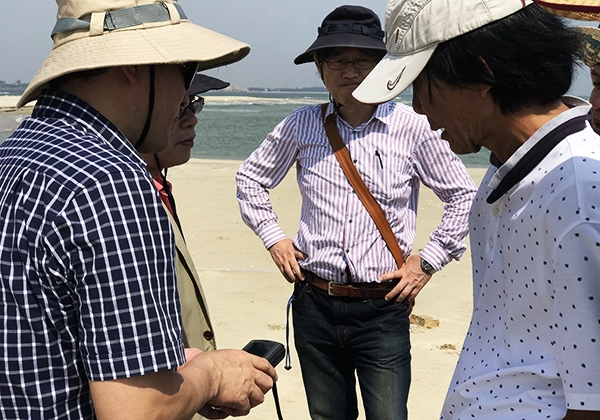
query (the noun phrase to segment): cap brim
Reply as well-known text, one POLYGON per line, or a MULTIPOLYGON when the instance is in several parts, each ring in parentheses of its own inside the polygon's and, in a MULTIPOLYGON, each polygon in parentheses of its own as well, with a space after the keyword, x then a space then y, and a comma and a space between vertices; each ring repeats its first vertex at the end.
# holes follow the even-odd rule
POLYGON ((353 93, 353 96, 359 101, 365 103, 382 103, 391 100, 407 89, 410 85, 421 72, 429 60, 437 45, 435 45, 427 49, 408 55, 403 56, 387 55, 379 62, 353 93))
POLYGON ((250 46, 242 42, 187 21, 182 21, 178 24, 132 30, 115 31, 98 36, 88 36, 79 38, 54 48, 30 83, 16 106, 21 107, 38 97, 41 91, 48 86, 48 82, 66 74, 87 70, 128 65, 173 64, 189 62, 198 62, 200 71, 234 63, 247 56, 250 51, 250 46))
POLYGON ((596 0, 580 0, 576 1, 568 0, 533 0, 537 5, 549 12, 562 17, 576 20, 589 21, 596 21, 600 20, 600 4, 598 4, 596 0))
POLYGON ((190 87, 187 91, 188 95, 199 95, 206 92, 214 90, 220 90, 228 87, 230 83, 214 77, 203 74, 197 73, 190 87))
POLYGON ((318 37, 306 51, 295 58, 294 63, 297 65, 314 61, 312 53, 317 50, 327 48, 331 48, 346 47, 351 48, 374 49, 386 52, 385 44, 382 39, 370 36, 348 33, 339 33, 318 37))

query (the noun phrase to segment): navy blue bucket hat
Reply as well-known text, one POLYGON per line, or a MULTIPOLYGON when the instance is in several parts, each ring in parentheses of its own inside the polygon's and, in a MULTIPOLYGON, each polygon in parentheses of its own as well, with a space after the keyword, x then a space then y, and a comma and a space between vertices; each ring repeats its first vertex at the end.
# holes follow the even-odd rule
POLYGON ((216 90, 220 90, 228 87, 230 83, 217 78, 206 75, 205 74, 197 73, 190 87, 187 91, 187 95, 200 95, 209 91, 216 90))
POLYGON ((326 16, 318 30, 318 36, 314 43, 303 53, 294 60, 294 64, 300 64, 313 62, 313 52, 320 49, 342 47, 349 47, 380 50, 385 53, 386 47, 383 40, 384 36, 380 20, 376 14, 371 10, 366 7, 345 5, 337 8, 326 16))

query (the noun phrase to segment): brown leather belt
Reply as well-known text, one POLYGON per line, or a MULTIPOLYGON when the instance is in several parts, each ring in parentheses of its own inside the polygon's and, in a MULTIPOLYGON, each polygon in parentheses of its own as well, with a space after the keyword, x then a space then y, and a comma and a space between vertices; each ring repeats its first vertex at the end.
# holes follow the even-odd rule
POLYGON ((326 280, 319 277, 310 272, 304 272, 311 277, 309 281, 313 286, 325 291, 331 296, 340 297, 359 298, 363 299, 367 298, 382 298, 386 296, 393 287, 397 284, 399 280, 392 280, 394 281, 354 284, 341 284, 326 280))

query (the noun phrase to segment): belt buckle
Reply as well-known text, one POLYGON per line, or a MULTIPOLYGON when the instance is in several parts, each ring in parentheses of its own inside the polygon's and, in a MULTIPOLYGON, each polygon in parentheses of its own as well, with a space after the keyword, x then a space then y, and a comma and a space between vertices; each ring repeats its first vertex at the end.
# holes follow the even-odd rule
POLYGON ((339 296, 333 292, 332 291, 332 284, 334 284, 334 282, 330 281, 328 283, 327 292, 329 296, 339 296))

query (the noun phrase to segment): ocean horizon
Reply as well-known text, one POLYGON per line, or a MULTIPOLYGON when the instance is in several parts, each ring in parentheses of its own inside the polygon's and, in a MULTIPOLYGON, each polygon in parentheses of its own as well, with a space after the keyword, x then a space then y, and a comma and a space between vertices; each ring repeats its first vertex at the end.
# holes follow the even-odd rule
MULTIPOLYGON (((307 105, 328 102, 327 92, 282 91, 263 91, 240 92, 222 91, 203 95, 206 99, 205 108, 198 115, 195 144, 192 153, 192 158, 241 161, 248 157, 274 127, 295 109, 307 105)), ((0 114, 0 143, 7 138, 27 115, 11 113, 0 114)), ((461 160, 469 167, 487 167, 489 163, 489 151, 483 150, 477 154, 461 155, 461 160)), ((400 95, 396 100, 411 106, 411 93, 400 95)))

